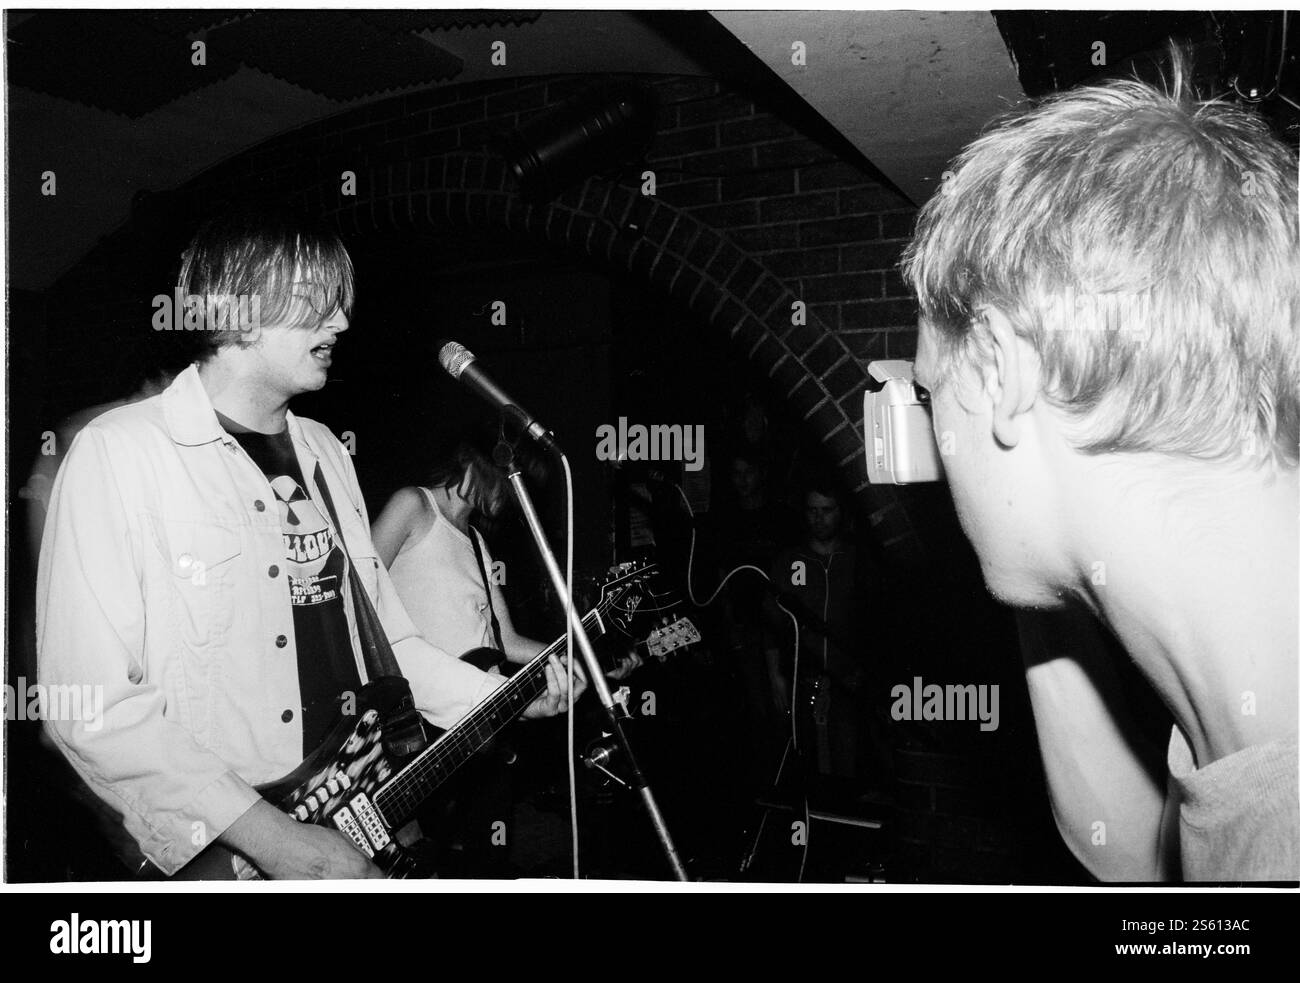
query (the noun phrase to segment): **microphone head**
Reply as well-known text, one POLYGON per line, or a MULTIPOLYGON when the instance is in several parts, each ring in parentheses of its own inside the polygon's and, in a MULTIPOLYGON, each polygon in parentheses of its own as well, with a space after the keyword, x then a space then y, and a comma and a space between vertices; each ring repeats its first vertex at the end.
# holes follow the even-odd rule
POLYGON ((458 379, 463 371, 476 358, 473 354, 457 342, 448 341, 439 348, 438 359, 445 371, 454 378, 458 379))

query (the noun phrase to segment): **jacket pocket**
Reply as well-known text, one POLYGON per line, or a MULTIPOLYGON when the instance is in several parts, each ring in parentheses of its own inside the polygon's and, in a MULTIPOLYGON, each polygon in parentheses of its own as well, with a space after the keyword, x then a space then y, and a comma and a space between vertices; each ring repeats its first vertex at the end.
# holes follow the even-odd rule
POLYGON ((236 529, 206 521, 163 519, 158 524, 159 545, 168 573, 168 590, 173 628, 189 647, 201 647, 227 632, 233 622, 235 561, 241 553, 240 537, 236 529))

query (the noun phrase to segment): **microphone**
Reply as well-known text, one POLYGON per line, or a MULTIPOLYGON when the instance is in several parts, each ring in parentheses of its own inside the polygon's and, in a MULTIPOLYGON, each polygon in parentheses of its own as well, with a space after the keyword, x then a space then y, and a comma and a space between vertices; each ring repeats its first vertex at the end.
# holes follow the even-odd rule
POLYGON ((449 375, 465 384, 483 399, 495 406, 503 413, 514 417, 526 433, 545 447, 559 454, 560 450, 553 434, 499 387, 478 365, 475 355, 454 341, 447 341, 440 346, 438 357, 440 364, 449 375))

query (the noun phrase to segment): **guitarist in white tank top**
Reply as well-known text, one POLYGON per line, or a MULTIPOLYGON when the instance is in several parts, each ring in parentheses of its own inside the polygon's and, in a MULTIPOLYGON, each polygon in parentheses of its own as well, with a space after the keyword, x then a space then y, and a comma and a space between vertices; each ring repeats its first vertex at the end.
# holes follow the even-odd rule
MULTIPOLYGON (((477 515, 490 519, 501 513, 505 503, 504 479, 485 454, 466 439, 441 459, 428 477, 428 486, 401 488, 393 495, 371 529, 377 552, 387 568, 399 596, 418 632, 458 657, 483 646, 501 650, 510 662, 527 663, 546 645, 516 632, 493 570, 493 559, 481 535, 469 523, 477 515)), ((441 802, 419 813, 421 828, 430 841, 441 845, 438 868, 447 876, 500 878, 515 876, 508 851, 491 848, 491 822, 512 812, 513 786, 510 772, 493 759, 479 759, 457 776, 456 782, 444 789, 441 802)))
POLYGON ((371 529, 379 557, 386 565, 403 604, 422 637, 458 656, 481 646, 501 649, 509 662, 526 664, 546 645, 516 632, 493 568, 493 560, 485 542, 469 522, 477 513, 489 519, 500 513, 506 501, 504 481, 486 456, 468 442, 460 443, 452 457, 433 471, 428 487, 403 487, 393 495, 371 529), (494 637, 494 615, 500 638, 494 637))

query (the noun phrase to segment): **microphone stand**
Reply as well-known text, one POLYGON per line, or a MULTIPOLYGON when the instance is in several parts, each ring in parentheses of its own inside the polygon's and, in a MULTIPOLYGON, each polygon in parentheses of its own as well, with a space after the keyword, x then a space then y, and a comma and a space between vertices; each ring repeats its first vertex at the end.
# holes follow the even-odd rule
MULTIPOLYGON (((629 774, 629 784, 637 791, 676 880, 685 881, 689 879, 646 778, 639 768, 624 730, 623 723, 627 718, 627 710, 614 699, 570 595, 554 554, 547 541, 532 500, 511 455, 509 461, 497 461, 507 469, 508 478, 558 596, 563 604, 586 666, 588 677, 605 711, 607 722, 625 757, 629 774)), ((563 453, 556 448, 557 454, 563 459, 563 453)))

